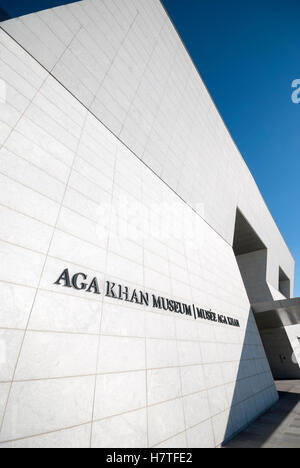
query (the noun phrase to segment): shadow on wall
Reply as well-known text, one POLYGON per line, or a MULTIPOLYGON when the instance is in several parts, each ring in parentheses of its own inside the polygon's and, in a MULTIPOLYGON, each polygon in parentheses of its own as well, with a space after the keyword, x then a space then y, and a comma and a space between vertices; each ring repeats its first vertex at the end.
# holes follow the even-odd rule
POLYGON ((247 432, 241 434, 223 447, 226 448, 298 448, 300 443, 297 434, 293 434, 293 429, 286 429, 291 431, 288 434, 284 433, 277 437, 276 436, 276 432, 278 428, 288 424, 287 419, 293 412, 295 416, 300 399, 299 393, 293 393, 289 391, 279 391, 279 401, 266 415, 261 417, 257 422, 250 426, 247 432))
POLYGON ((223 445, 244 429, 251 423, 278 401, 278 396, 272 376, 269 364, 266 358, 264 350, 257 327, 252 310, 250 309, 246 326, 243 345, 235 386, 232 390, 232 400, 223 445))
POLYGON ((274 300, 267 281, 267 260, 268 252, 266 248, 261 250, 249 252, 241 255, 237 255, 236 259, 250 303, 254 304, 262 302, 266 302, 274 300))
POLYGON ((267 283, 267 270, 268 250, 256 232, 238 208, 236 212, 235 228, 234 232, 233 249, 244 284, 250 303, 250 304, 269 301, 273 300, 272 294, 267 283))
POLYGON ((260 332, 263 342, 266 354, 272 370, 273 376, 275 380, 290 379, 300 379, 300 370, 299 365, 295 362, 293 362, 293 349, 289 338, 284 327, 278 327, 280 328, 266 329, 261 329, 260 332))
MULTIPOLYGON (((250 304, 256 304, 268 302, 273 302, 274 298, 267 281, 268 250, 263 242, 239 209, 237 209, 234 235, 233 248, 236 259, 250 304)), ((293 349, 290 341, 284 328, 267 329, 258 321, 258 327, 265 351, 275 379, 296 379, 300 378, 300 367, 292 362, 293 349)), ((282 294, 286 297, 290 297, 291 285, 289 279, 282 269, 279 267, 278 280, 279 288, 282 294)), ((253 317, 252 311, 250 314, 253 317)))

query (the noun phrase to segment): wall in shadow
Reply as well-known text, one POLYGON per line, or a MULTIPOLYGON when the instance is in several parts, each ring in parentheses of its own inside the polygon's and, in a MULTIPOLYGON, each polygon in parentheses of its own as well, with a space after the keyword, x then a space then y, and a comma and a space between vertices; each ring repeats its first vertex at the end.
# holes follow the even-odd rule
POLYGON ((296 418, 297 412, 297 408, 300 401, 300 394, 289 391, 279 391, 279 400, 273 407, 273 408, 248 427, 247 430, 236 437, 231 441, 225 445, 225 448, 300 448, 300 439, 297 433, 297 426, 294 434, 293 431, 287 424, 287 418, 294 414, 296 418), (283 428, 284 423, 286 425, 288 433, 283 431, 280 435, 277 433, 279 427, 283 428))
POLYGON ((239 366, 236 379, 235 387, 233 391, 232 398, 224 440, 225 443, 244 429, 278 401, 278 395, 267 358, 266 358, 264 350, 257 327, 252 310, 250 309, 247 321, 239 366))
POLYGON ((275 380, 286 379, 300 379, 300 369, 298 364, 294 363, 292 359, 293 351, 290 340, 285 330, 282 326, 281 328, 277 328, 260 330, 260 333, 266 354, 275 380))
POLYGON ((239 268, 250 303, 253 304, 263 302, 273 301, 273 297, 267 282, 267 259, 268 253, 267 249, 249 252, 241 255, 237 255, 236 258, 239 268))

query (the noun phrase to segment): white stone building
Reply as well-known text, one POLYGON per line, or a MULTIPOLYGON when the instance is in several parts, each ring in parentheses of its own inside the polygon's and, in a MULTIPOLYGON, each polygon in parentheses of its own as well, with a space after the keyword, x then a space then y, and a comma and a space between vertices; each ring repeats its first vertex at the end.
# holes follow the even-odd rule
MULTIPOLYGON (((159 0, 84 0, 0 23, 0 219, 0 447, 218 447, 271 406, 278 397, 251 306, 271 302, 293 296, 294 261, 259 191, 182 42, 159 0)), ((291 365, 294 341, 300 334, 299 325, 293 324, 293 339, 289 339, 282 366, 291 365)), ((268 354, 270 344, 267 337, 276 330, 262 332, 268 354)), ((292 371, 300 371, 296 360, 292 371)))

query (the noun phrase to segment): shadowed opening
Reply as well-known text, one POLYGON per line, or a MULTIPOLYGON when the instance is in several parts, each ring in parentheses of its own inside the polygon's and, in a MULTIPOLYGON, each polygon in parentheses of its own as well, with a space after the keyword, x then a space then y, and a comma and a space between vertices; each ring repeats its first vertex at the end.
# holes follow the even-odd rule
POLYGON ((234 240, 233 245, 233 249, 236 256, 243 255, 255 251, 266 249, 266 247, 250 224, 243 215, 239 209, 237 209, 236 217, 235 230, 234 240))
POLYGON ((290 298, 291 296, 291 287, 290 280, 288 277, 280 267, 279 270, 279 290, 286 298, 290 298))
POLYGON ((250 304, 272 300, 272 296, 266 280, 267 274, 267 262, 268 250, 254 229, 243 215, 239 209, 237 209, 236 216, 235 229, 233 245, 233 249, 245 287, 249 300, 250 304))

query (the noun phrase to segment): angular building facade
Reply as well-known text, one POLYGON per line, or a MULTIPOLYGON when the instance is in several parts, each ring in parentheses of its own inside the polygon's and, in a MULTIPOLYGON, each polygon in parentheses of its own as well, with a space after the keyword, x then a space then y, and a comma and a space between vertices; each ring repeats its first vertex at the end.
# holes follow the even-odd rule
POLYGON ((277 401, 278 396, 251 305, 293 297, 294 261, 259 191, 182 42, 159 0, 85 0, 0 22, 0 215, 0 447, 219 447, 277 401))

